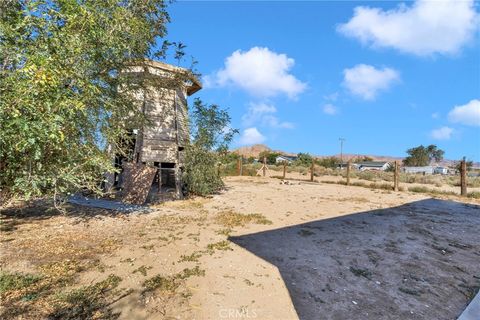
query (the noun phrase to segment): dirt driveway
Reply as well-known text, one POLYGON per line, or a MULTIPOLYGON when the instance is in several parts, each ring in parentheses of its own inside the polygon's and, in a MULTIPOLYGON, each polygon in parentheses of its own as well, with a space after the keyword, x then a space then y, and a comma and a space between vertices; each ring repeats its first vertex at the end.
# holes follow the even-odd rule
POLYGON ((34 280, 2 289, 1 317, 32 319, 44 318, 175 319, 394 319, 453 319, 461 312, 480 284, 480 206, 447 200, 433 199, 417 194, 326 184, 306 184, 280 185, 278 180, 246 177, 227 178, 227 191, 211 198, 172 202, 157 207, 153 213, 127 215, 73 208, 67 216, 49 213, 40 208, 20 211, 3 211, 0 251, 1 272, 11 277, 14 272, 32 275, 34 280))

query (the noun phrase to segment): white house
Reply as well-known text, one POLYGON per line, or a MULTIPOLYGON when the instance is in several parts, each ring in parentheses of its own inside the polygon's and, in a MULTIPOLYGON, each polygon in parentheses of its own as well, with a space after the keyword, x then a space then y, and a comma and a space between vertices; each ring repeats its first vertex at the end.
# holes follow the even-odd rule
POLYGON ((280 155, 276 157, 276 164, 282 163, 286 162, 290 164, 291 163, 296 160, 297 160, 297 157, 293 156, 280 155))
POLYGON ((435 167, 434 170, 434 174, 440 174, 444 175, 448 174, 448 168, 444 167, 435 167))
POLYGON ((368 161, 364 162, 361 162, 357 163, 358 169, 361 171, 371 170, 380 171, 384 171, 388 169, 392 165, 388 162, 380 161, 368 161))
POLYGON ((402 168, 405 173, 424 174, 433 174, 434 172, 434 167, 432 166, 423 166, 409 167, 407 166, 402 168))

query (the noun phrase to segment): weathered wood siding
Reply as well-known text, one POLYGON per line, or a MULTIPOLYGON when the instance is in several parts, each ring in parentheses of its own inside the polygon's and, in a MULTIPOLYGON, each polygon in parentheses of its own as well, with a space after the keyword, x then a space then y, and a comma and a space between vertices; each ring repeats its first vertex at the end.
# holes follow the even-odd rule
POLYGON ((172 79, 179 68, 172 66, 150 61, 146 66, 133 66, 127 71, 133 76, 140 77, 146 77, 158 79, 158 86, 152 85, 142 92, 137 95, 141 104, 141 109, 150 121, 138 132, 135 152, 139 155, 140 162, 161 162, 178 163, 183 164, 184 154, 183 150, 189 141, 188 110, 187 101, 187 95, 191 94, 200 89, 198 82, 196 89, 192 89, 191 85, 186 82, 177 86, 168 86, 162 87, 162 79, 172 79))

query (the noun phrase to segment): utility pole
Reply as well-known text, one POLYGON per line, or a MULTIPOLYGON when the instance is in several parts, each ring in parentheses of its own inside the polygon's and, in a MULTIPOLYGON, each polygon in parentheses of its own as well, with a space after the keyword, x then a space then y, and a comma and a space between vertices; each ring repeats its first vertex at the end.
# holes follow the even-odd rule
POLYGON ((343 144, 346 139, 342 138, 339 138, 340 143, 340 147, 341 151, 340 154, 341 166, 343 166, 343 144))
POLYGON ((466 159, 464 156, 460 164, 460 170, 461 192, 461 196, 467 196, 467 180, 466 182, 467 176, 467 172, 466 159))

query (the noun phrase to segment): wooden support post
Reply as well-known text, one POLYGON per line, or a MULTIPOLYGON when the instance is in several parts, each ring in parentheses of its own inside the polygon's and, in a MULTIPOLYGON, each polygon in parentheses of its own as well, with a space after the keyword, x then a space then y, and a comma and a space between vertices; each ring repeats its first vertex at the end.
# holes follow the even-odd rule
POLYGON ((263 171, 263 175, 264 177, 266 176, 266 172, 267 166, 266 168, 267 164, 266 157, 264 157, 263 160, 263 168, 262 166, 263 171))
POLYGON ((314 167, 315 165, 313 160, 312 158, 311 170, 310 170, 311 172, 310 181, 312 181, 313 183, 314 179, 314 171, 315 167, 314 167))
POLYGON ((284 161, 283 164, 283 179, 284 181, 286 177, 286 173, 287 161, 284 161))
POLYGON ((161 193, 162 177, 161 163, 160 165, 159 163, 159 168, 157 169, 158 179, 158 193, 161 193))
POLYGON ((351 163, 351 159, 349 159, 347 163, 347 185, 350 185, 350 179, 351 163))
POLYGON ((466 161, 465 156, 461 162, 460 171, 461 196, 466 196, 467 194, 467 176, 466 161))
POLYGON ((240 160, 241 161, 239 157, 237 160, 237 175, 240 176, 241 174, 241 164, 240 160))
POLYGON ((397 192, 399 191, 399 165, 398 161, 395 161, 394 164, 394 191, 397 192))
POLYGON ((175 179, 176 193, 176 197, 178 200, 182 200, 183 199, 182 184, 181 175, 181 171, 177 163, 175 166, 175 179))
POLYGON ((240 176, 243 176, 243 156, 240 156, 239 162, 240 168, 240 176))

